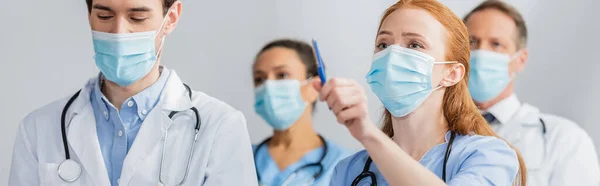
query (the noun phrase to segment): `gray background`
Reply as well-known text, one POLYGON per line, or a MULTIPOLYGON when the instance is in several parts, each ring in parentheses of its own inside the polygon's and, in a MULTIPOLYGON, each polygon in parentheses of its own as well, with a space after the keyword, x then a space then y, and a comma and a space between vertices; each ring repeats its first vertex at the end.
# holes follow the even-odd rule
MULTIPOLYGON (((264 43, 279 37, 289 37, 308 40, 314 37, 319 39, 329 76, 341 76, 357 79, 368 89, 364 80, 364 75, 368 69, 374 45, 374 37, 380 17, 385 9, 396 1, 390 0, 312 0, 290 1, 266 0, 223 0, 217 1, 189 0, 184 2, 182 19, 174 34, 167 38, 163 64, 177 71, 184 81, 193 87, 225 101, 245 113, 253 143, 257 143, 272 133, 269 128, 254 112, 252 81, 250 68, 254 55, 264 43)), ((0 183, 6 183, 11 160, 12 146, 20 120, 33 110, 53 101, 71 95, 98 72, 92 58, 93 52, 86 8, 84 1, 4 0, 0 2, 0 53, 2 68, 0 75, 0 122, 0 183)), ((530 59, 525 72, 518 75, 517 92, 520 99, 538 106, 545 112, 558 114, 574 120, 592 136, 600 150, 599 99, 600 64, 597 60, 600 27, 598 6, 600 2, 589 0, 534 0, 520 1, 509 1, 522 11, 530 30, 530 59)), ((362 148, 336 120, 321 102, 314 120, 316 129, 327 137, 353 150, 362 148)), ((444 0, 460 17, 478 4, 481 0, 444 0)), ((382 106, 372 92, 368 91, 373 120, 378 120, 382 106)))

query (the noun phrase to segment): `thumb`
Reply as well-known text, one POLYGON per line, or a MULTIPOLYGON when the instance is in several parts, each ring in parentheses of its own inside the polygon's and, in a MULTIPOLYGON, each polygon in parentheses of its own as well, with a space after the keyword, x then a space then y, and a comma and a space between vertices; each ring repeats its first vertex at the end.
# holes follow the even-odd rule
POLYGON ((315 79, 312 81, 312 85, 314 89, 318 92, 320 92, 322 88, 321 81, 320 79, 315 79))

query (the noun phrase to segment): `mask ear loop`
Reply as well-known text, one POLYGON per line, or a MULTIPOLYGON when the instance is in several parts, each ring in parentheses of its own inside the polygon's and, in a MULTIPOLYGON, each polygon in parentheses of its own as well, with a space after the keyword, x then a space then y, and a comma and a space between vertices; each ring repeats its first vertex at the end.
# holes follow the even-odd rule
MULTIPOLYGON (((516 55, 512 56, 509 61, 509 64, 514 61, 514 60, 518 58, 523 54, 522 49, 520 49, 514 53, 516 53, 516 55)), ((517 75, 517 72, 512 73, 514 74, 509 74, 509 76, 512 82, 513 79, 514 80, 517 75)))
POLYGON ((314 78, 312 77, 311 77, 307 79, 301 82, 300 81, 300 86, 303 86, 307 84, 311 83, 314 78))
MULTIPOLYGON (((171 9, 169 9, 165 15, 165 17, 162 22, 161 25, 156 33, 155 38, 161 32, 163 32, 163 29, 166 23, 167 18, 171 11, 171 9)), ((162 55, 163 44, 164 46, 164 41, 166 37, 167 36, 163 36, 161 40, 161 44, 160 44, 159 48, 156 53, 157 58, 160 58, 161 53, 162 55)))
MULTIPOLYGON (((445 62, 434 62, 434 64, 458 64, 463 65, 461 64, 457 61, 447 61, 445 62)), ((439 85, 437 87, 432 90, 432 92, 442 88, 442 87, 447 88, 447 86, 439 85)), ((452 69, 449 74, 451 74, 454 70, 452 69)))
MULTIPOLYGON (((300 93, 302 93, 302 87, 310 83, 311 83, 314 78, 312 77, 309 78, 301 82, 300 83, 300 93)), ((306 107, 307 106, 311 104, 312 103, 303 100, 303 101, 306 107)))

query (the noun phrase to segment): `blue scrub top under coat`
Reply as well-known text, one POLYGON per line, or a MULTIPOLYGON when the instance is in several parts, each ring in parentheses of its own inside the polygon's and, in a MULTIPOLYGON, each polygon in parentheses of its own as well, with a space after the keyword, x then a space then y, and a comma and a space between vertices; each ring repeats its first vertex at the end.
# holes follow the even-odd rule
MULTIPOLYGON (((288 166, 285 170, 280 171, 279 168, 272 158, 269 152, 266 144, 259 149, 256 149, 257 145, 253 145, 253 151, 258 150, 255 157, 255 164, 257 168, 257 174, 260 174, 259 184, 271 186, 292 185, 305 185, 312 179, 314 174, 318 172, 318 166, 312 166, 303 168, 299 170, 297 169, 303 166, 312 163, 318 162, 323 154, 323 147, 317 148, 307 153, 297 162, 288 166)), ((314 181, 312 185, 329 185, 333 170, 339 161, 349 156, 351 153, 329 140, 325 140, 325 142, 328 146, 328 150, 327 154, 323 160, 323 173, 314 181)))
MULTIPOLYGON (((506 142, 495 137, 472 135, 459 135, 457 134, 448 160, 446 177, 447 181, 447 185, 452 186, 474 185, 483 186, 510 186, 515 179, 519 168, 519 163, 515 151, 508 146, 506 142)), ((334 171, 331 182, 331 186, 345 185, 350 186, 353 181, 362 171, 369 155, 365 149, 339 162, 334 171)), ((419 162, 424 166, 430 170, 441 179, 445 153, 450 134, 449 131, 446 135, 446 142, 433 147, 426 153, 419 162)), ((389 185, 373 161, 369 170, 373 172, 376 176, 378 186, 385 186, 389 185)), ((357 186, 371 186, 371 177, 366 177, 359 182, 357 186)))

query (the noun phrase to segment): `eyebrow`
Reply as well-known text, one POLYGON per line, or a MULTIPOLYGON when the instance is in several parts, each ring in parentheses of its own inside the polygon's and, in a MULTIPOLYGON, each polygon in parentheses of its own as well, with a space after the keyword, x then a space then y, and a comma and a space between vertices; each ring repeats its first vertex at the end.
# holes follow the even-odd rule
POLYGON ((285 65, 281 65, 273 67, 272 69, 276 70, 281 69, 283 69, 287 67, 287 65, 283 64, 285 65))
MULTIPOLYGON (((406 37, 419 37, 424 39, 428 39, 427 38, 420 34, 413 32, 403 32, 401 35, 401 36, 406 37)), ((389 35, 393 36, 394 34, 391 32, 386 30, 382 30, 376 35, 380 36, 378 35, 389 35)))
POLYGON ((393 35, 393 33, 389 31, 385 30, 383 30, 379 31, 379 33, 377 35, 377 36, 382 35, 393 35))
POLYGON ((94 9, 103 10, 111 12, 114 12, 111 8, 103 5, 96 4, 94 5, 93 6, 94 9))
MULTIPOLYGON (((131 8, 127 11, 131 12, 150 12, 152 9, 148 7, 142 6, 141 7, 137 7, 131 8)), ((94 9, 103 10, 111 12, 115 12, 109 7, 104 5, 96 4, 92 6, 94 9)))
POLYGON ((129 11, 132 12, 149 12, 152 10, 148 7, 142 6, 143 7, 138 7, 130 8, 129 11))
MULTIPOLYGON (((279 65, 272 68, 270 69, 276 70, 283 69, 287 68, 287 65, 283 64, 285 65, 279 65)), ((260 70, 254 70, 254 73, 259 74, 264 74, 266 73, 260 70)))
POLYGON ((404 37, 410 37, 408 36, 413 37, 420 37, 425 39, 427 38, 417 33, 411 32, 403 32, 402 35, 404 37))

